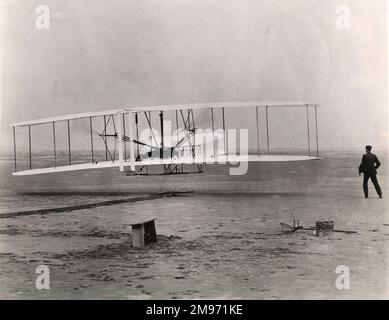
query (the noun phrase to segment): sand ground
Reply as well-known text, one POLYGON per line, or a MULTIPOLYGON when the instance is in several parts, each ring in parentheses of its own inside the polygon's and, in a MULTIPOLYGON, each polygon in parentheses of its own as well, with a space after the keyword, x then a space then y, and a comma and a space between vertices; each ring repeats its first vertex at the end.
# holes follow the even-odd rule
MULTIPOLYGON (((326 160, 309 164, 270 165, 259 170, 250 168, 250 177, 229 180, 219 175, 207 173, 208 184, 201 186, 197 183, 204 177, 191 177, 168 178, 162 186, 151 185, 150 191, 171 190, 188 191, 192 192, 153 199, 74 211, 25 216, 0 220, 0 298, 7 299, 65 299, 194 299, 198 298, 247 299, 330 299, 389 298, 389 248, 389 222, 386 198, 379 200, 372 190, 370 199, 364 199, 361 193, 361 178, 355 173, 355 165, 349 165, 350 157, 329 156, 326 160), (144 250, 132 248, 130 223, 139 217, 156 216, 158 242, 144 250), (336 229, 355 230, 357 234, 335 233, 331 235, 316 237, 309 231, 297 231, 293 233, 283 233, 279 222, 291 223, 292 213, 304 226, 313 226, 318 219, 334 219, 336 229), (50 290, 37 290, 35 286, 35 267, 43 264, 50 268, 50 290), (338 290, 335 285, 337 275, 334 270, 340 265, 349 266, 351 274, 349 290, 338 290)), ((78 203, 92 201, 94 195, 22 194, 23 189, 19 183, 18 197, 22 204, 11 207, 27 207, 25 198, 42 198, 31 207, 62 205, 77 196, 78 203)), ((124 184, 117 183, 113 193, 95 196, 95 200, 121 198, 124 184)), ((384 191, 388 188, 385 167, 380 181, 384 191)), ((7 204, 1 208, 4 213, 10 205, 10 197, 7 204)), ((45 189, 43 182, 35 190, 45 189)))

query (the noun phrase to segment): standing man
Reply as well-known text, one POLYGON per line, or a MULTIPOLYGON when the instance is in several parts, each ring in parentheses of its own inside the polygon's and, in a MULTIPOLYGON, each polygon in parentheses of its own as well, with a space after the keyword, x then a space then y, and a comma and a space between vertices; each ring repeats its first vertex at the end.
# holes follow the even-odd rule
POLYGON ((367 153, 363 155, 361 163, 359 167, 359 176, 363 172, 364 174, 363 187, 365 198, 368 198, 368 183, 369 177, 373 183, 379 198, 382 198, 382 192, 376 176, 377 170, 381 164, 376 155, 371 152, 372 146, 368 145, 365 148, 367 153))

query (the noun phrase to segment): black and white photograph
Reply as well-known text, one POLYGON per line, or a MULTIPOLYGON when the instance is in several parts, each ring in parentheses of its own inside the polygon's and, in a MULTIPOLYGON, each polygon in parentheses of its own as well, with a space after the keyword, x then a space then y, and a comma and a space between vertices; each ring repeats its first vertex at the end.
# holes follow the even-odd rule
POLYGON ((179 317, 185 313, 242 315, 241 306, 227 301, 269 300, 389 300, 388 65, 388 3, 384 0, 5 0, 0 0, 0 300, 149 300, 144 315, 179 317), (222 300, 228 304, 218 308, 211 304, 187 309, 165 308, 152 303, 157 300, 180 301, 222 300))

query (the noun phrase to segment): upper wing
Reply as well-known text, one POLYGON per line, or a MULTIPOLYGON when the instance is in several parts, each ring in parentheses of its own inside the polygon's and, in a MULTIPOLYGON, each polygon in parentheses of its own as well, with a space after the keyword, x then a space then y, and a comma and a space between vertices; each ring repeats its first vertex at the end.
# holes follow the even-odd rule
POLYGON ((245 102, 225 102, 205 103, 183 104, 167 105, 145 106, 112 109, 108 110, 94 112, 80 113, 66 115, 19 122, 9 125, 12 127, 24 126, 55 122, 93 117, 97 117, 107 115, 111 115, 119 113, 155 111, 182 110, 192 109, 227 108, 239 107, 243 108, 252 107, 300 107, 304 106, 313 107, 319 107, 318 104, 311 102, 276 101, 247 101, 245 102))

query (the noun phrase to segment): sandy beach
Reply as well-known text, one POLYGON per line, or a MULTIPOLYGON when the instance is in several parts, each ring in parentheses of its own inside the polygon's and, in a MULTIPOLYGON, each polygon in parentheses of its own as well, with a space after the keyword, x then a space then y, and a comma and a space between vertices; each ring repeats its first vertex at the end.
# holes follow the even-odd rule
POLYGON ((11 299, 212 299, 385 299, 389 298, 388 260, 389 225, 388 208, 385 196, 388 187, 386 162, 381 168, 379 177, 385 198, 379 200, 370 184, 370 199, 364 199, 361 185, 362 181, 357 172, 361 154, 332 152, 324 155, 324 160, 307 162, 258 164, 250 165, 248 175, 233 177, 226 175, 228 168, 208 166, 203 174, 162 177, 126 177, 117 171, 71 173, 60 179, 54 175, 16 178, 10 176, 11 163, 3 159, 1 167, 2 185, 0 218, 0 299, 11 299), (156 217, 158 241, 144 250, 132 248, 131 223, 140 217, 156 217), (317 220, 335 220, 335 229, 358 231, 354 234, 336 233, 326 236, 314 236, 312 231, 299 230, 293 233, 284 233, 279 223, 292 223, 292 214, 304 226, 314 226, 317 220), (35 268, 42 264, 50 267, 50 290, 37 290, 35 286, 35 268), (351 274, 349 290, 338 290, 335 285, 337 275, 334 270, 340 265, 349 266, 351 274), (122 199, 133 199, 122 203, 58 212, 49 208, 122 199), (44 213, 5 218, 4 214, 47 208, 44 213))

